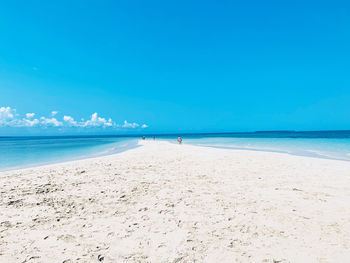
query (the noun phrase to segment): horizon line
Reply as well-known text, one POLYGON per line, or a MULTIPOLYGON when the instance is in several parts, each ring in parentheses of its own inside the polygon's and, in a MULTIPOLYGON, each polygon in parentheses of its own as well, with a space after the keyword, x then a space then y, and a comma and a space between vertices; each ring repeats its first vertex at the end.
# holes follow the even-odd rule
POLYGON ((113 137, 128 137, 151 136, 163 136, 196 135, 204 135, 227 134, 243 134, 266 133, 301 133, 322 132, 320 133, 329 132, 350 132, 350 130, 258 130, 256 131, 243 131, 221 132, 183 132, 173 133, 175 132, 167 133, 148 133, 126 134, 78 134, 56 135, 26 135, 12 136, 10 135, 0 136, 0 138, 11 138, 32 137, 94 137, 98 136, 113 137))

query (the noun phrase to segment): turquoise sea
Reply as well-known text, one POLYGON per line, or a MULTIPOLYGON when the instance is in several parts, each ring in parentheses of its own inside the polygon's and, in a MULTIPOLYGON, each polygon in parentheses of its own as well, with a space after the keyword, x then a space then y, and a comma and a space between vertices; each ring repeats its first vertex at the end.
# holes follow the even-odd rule
POLYGON ((46 136, 44 137, 0 137, 0 171, 16 169, 36 166, 61 162, 95 157, 117 153, 133 148, 137 147, 137 138, 105 136, 46 136))
MULTIPOLYGON (((350 131, 320 131, 306 132, 284 131, 276 132, 227 133, 183 134, 156 135, 156 140, 165 140, 175 143, 178 135, 182 136, 184 144, 189 144, 207 147, 211 147, 231 149, 240 149, 279 152, 291 154, 341 160, 350 161, 350 131)), ((0 137, 0 171, 37 166, 41 165, 113 154, 137 147, 137 140, 141 138, 141 135, 127 137, 123 136, 60 136, 38 137, 0 137)), ((152 135, 147 135, 145 139, 152 139, 152 135)))
POLYGON ((212 135, 208 134, 203 136, 190 136, 186 139, 186 143, 202 146, 231 149, 241 149, 261 151, 280 152, 295 155, 350 161, 350 131, 328 131, 304 132, 285 131, 281 132, 263 132, 245 133, 223 134, 212 135))

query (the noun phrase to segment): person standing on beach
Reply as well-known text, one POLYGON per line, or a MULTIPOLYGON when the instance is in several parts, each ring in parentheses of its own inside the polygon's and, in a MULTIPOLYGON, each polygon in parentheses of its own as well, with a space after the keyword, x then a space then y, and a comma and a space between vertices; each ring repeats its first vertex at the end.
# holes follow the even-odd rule
POLYGON ((182 144, 182 138, 179 136, 177 140, 179 144, 182 144))

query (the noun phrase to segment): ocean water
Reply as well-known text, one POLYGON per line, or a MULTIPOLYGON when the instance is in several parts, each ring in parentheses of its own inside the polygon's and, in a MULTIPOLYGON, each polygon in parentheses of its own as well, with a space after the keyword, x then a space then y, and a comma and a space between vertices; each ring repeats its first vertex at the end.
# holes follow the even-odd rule
MULTIPOLYGON (((189 144, 207 147, 212 147, 230 149, 241 149, 261 151, 281 152, 289 154, 350 161, 350 131, 295 132, 291 131, 287 132, 269 132, 206 134, 186 134, 156 135, 156 140, 164 140, 175 143, 178 135, 182 136, 184 144, 189 144)), ((41 165, 100 156, 121 152, 133 148, 137 147, 137 141, 141 136, 128 137, 112 136, 57 136, 55 137, 0 137, 0 171, 37 166, 41 165)), ((148 135, 146 139, 152 139, 152 135, 148 135)))
POLYGON ((86 136, 82 137, 76 136, 55 136, 51 137, 0 137, 0 171, 31 167, 36 166, 74 160, 101 156, 121 152, 132 148, 137 147, 137 139, 130 137, 98 136, 86 136))
POLYGON ((295 155, 341 160, 350 161, 350 131, 322 131, 304 132, 285 131, 281 132, 264 132, 242 133, 219 134, 191 135, 183 135, 184 143, 201 146, 221 148, 232 149, 241 149, 261 151, 280 152, 295 155))

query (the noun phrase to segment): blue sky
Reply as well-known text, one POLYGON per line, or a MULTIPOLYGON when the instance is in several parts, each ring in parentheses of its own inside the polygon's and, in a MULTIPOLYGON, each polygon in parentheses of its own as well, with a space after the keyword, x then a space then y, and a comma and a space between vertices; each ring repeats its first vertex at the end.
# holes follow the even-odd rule
POLYGON ((0 135, 22 134, 63 133, 196 132, 213 132, 271 130, 307 130, 350 129, 350 3, 346 1, 97 1, 3 1, 0 10, 0 115, 0 135))

